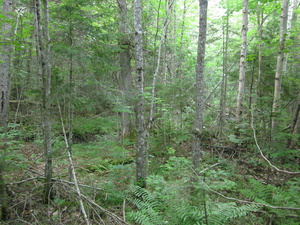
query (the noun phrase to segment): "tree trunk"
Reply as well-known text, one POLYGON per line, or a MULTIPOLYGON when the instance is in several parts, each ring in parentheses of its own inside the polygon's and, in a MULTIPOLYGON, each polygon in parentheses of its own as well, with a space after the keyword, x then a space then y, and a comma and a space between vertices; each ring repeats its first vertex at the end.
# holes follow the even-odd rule
POLYGON ((44 146, 45 156, 45 177, 44 196, 43 200, 45 204, 48 204, 52 196, 51 192, 52 188, 52 157, 51 134, 51 128, 50 95, 51 74, 50 73, 50 47, 49 43, 50 41, 48 25, 49 25, 48 10, 48 0, 43 0, 43 6, 44 10, 43 14, 44 18, 42 18, 42 6, 40 0, 35 0, 35 13, 36 45, 38 60, 38 69, 40 76, 42 79, 42 107, 41 111, 42 115, 43 135, 44 146))
MULTIPOLYGON (((11 47, 10 41, 11 37, 11 28, 12 30, 11 24, 7 22, 3 22, 2 27, 2 34, 5 41, 2 45, 2 51, 0 57, 0 117, 0 124, 1 132, 6 133, 7 129, 7 119, 9 100, 9 88, 10 84, 9 79, 10 55, 11 47)), ((0 148, 0 191, 1 217, 0 219, 4 221, 8 219, 8 203, 6 189, 5 181, 3 175, 5 169, 6 141, 4 137, 4 140, 0 140, 2 142, 0 148)), ((13 0, 3 0, 3 8, 2 15, 8 18, 11 18, 10 14, 12 11, 13 0)))
POLYGON ((288 4, 289 0, 283 0, 282 7, 281 11, 282 10, 280 26, 280 42, 277 59, 277 63, 276 70, 274 86, 274 94, 272 110, 272 130, 276 129, 277 124, 277 120, 279 104, 281 97, 281 79, 283 70, 284 54, 286 36, 287 26, 287 22, 288 4))
MULTIPOLYGON (((300 111, 300 94, 297 101, 297 106, 294 119, 293 120, 291 127, 290 132, 292 135, 295 135, 299 133, 300 125, 300 117, 299 119, 300 111)), ((294 139, 290 138, 287 141, 286 147, 292 149, 296 147, 297 141, 293 138, 294 139)))
POLYGON ((239 77, 238 92, 237 96, 236 109, 236 123, 239 124, 241 120, 242 110, 242 104, 244 92, 245 79, 246 61, 247 41, 248 21, 248 0, 243 0, 243 13, 242 32, 242 41, 241 48, 240 61, 239 70, 240 68, 239 77))
POLYGON ((136 82, 138 94, 136 109, 136 147, 137 151, 136 158, 136 174, 137 184, 142 187, 146 187, 146 181, 148 166, 148 153, 145 148, 145 135, 144 131, 145 127, 144 120, 144 69, 143 42, 142 37, 143 33, 142 26, 142 9, 141 0, 134 0, 134 19, 135 39, 136 75, 136 82))
POLYGON ((220 109, 219 128, 219 134, 220 136, 223 132, 223 128, 225 119, 226 109, 227 84, 228 64, 228 54, 229 34, 229 10, 227 10, 226 17, 225 25, 223 28, 223 40, 225 37, 225 40, 223 42, 223 71, 221 87, 220 109))
POLYGON ((200 15, 199 22, 198 48, 197 54, 196 71, 196 102, 195 100, 196 107, 194 127, 193 134, 193 147, 192 158, 194 169, 198 169, 200 165, 201 149, 201 138, 203 123, 204 99, 204 67, 205 51, 206 41, 207 19, 207 4, 208 6, 207 0, 199 0, 199 11, 200 15))
POLYGON ((256 94, 258 98, 261 96, 260 86, 262 71, 262 49, 263 45, 262 40, 263 29, 262 28, 264 20, 263 17, 263 13, 259 6, 261 5, 258 1, 257 6, 257 17, 258 35, 258 39, 259 43, 258 48, 258 68, 257 83, 257 87, 256 94))
MULTIPOLYGON (((119 32, 121 36, 119 39, 119 45, 121 49, 119 56, 119 64, 121 69, 120 72, 120 88, 123 94, 123 104, 128 108, 130 107, 132 102, 131 97, 132 82, 131 67, 131 60, 130 51, 131 41, 129 36, 130 32, 128 22, 128 11, 127 4, 126 0, 118 0, 119 12, 119 32)), ((127 108, 125 111, 121 112, 122 125, 121 130, 121 140, 126 138, 131 134, 132 125, 130 117, 130 113, 126 112, 127 108)))

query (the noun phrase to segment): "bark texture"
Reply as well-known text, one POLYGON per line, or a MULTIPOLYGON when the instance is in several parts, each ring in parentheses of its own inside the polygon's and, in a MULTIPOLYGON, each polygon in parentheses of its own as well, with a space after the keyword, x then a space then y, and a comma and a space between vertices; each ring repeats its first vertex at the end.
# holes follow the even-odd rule
POLYGON ((36 46, 38 61, 38 70, 39 76, 42 80, 42 106, 41 110, 42 118, 43 132, 43 136, 45 156, 45 174, 44 199, 43 199, 45 204, 48 204, 50 199, 52 198, 51 192, 52 188, 52 157, 51 134, 51 118, 50 105, 51 101, 50 90, 51 81, 50 64, 50 40, 49 31, 48 2, 47 0, 43 0, 43 8, 40 0, 35 0, 35 26, 36 46))
POLYGON ((205 50, 206 42, 207 20, 207 7, 208 5, 207 0, 199 0, 199 11, 200 15, 199 22, 198 50, 197 56, 196 69, 196 110, 194 126, 193 135, 193 148, 192 157, 194 169, 198 168, 200 164, 201 152, 201 138, 203 123, 204 99, 204 68, 205 50))
MULTIPOLYGON (((120 88, 123 93, 123 104, 128 108, 130 107, 131 103, 132 76, 131 71, 131 58, 130 54, 131 46, 130 31, 128 21, 128 9, 126 0, 118 0, 119 12, 119 31, 121 36, 119 39, 119 44, 121 51, 119 55, 120 75, 119 79, 120 81, 120 88)), ((130 117, 130 113, 126 112, 121 112, 122 125, 121 132, 121 140, 126 138, 131 134, 132 125, 130 117)))
POLYGON ((272 127, 273 131, 276 128, 277 122, 276 118, 278 113, 279 104, 281 96, 281 79, 283 71, 284 53, 286 39, 288 11, 288 6, 289 0, 283 0, 280 26, 280 43, 277 58, 277 62, 275 78, 274 85, 274 94, 272 110, 272 127))
MULTIPOLYGON (((9 100, 9 89, 10 84, 9 79, 10 55, 11 47, 10 41, 11 37, 11 29, 12 29, 10 21, 4 21, 2 25, 2 33, 4 41, 2 45, 2 51, 0 61, 0 124, 1 132, 6 133, 7 123, 7 119, 9 100)), ((7 197, 5 181, 3 175, 5 168, 6 141, 5 139, 0 141, 2 142, 0 148, 0 190, 1 220, 6 221, 8 218, 8 201, 7 197)), ((13 1, 11 0, 3 0, 3 8, 2 13, 8 20, 11 16, 13 1)))
POLYGON ((147 156, 148 154, 145 148, 145 135, 144 128, 145 130, 144 119, 144 64, 143 59, 144 61, 143 50, 143 42, 142 37, 143 33, 142 26, 142 6, 140 0, 134 0, 134 21, 135 37, 136 71, 136 83, 137 87, 138 95, 136 110, 136 139, 137 137, 136 144, 137 151, 136 158, 136 172, 137 184, 142 187, 146 187, 146 180, 148 167, 147 156))
POLYGON ((245 81, 246 63, 247 43, 248 22, 248 0, 243 0, 243 13, 242 32, 242 40, 241 49, 239 70, 239 80, 237 97, 236 106, 236 124, 240 123, 242 112, 242 104, 244 92, 245 81))

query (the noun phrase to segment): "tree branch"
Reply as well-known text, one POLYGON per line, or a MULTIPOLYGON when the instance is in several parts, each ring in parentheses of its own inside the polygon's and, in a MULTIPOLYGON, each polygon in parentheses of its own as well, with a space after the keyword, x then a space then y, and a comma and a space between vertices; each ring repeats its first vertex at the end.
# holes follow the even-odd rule
POLYGON ((289 174, 296 175, 300 174, 300 172, 293 172, 285 170, 280 169, 271 163, 263 153, 257 139, 256 132, 254 126, 254 120, 253 111, 251 111, 251 127, 253 131, 253 134, 256 146, 260 153, 260 154, 265 161, 273 168, 277 171, 280 172, 286 173, 289 174))

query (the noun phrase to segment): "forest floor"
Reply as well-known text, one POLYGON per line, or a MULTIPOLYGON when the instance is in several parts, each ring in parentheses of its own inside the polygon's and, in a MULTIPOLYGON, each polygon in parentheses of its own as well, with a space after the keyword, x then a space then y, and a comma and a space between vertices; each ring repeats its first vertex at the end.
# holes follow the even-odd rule
MULTIPOLYGON (((40 145, 32 143, 24 143, 8 163, 9 171, 5 176, 9 198, 10 210, 10 217, 6 224, 86 224, 82 216, 78 202, 79 198, 75 190, 74 184, 69 175, 69 164, 66 152, 62 151, 58 152, 54 152, 54 157, 53 172, 54 176, 53 183, 53 200, 50 205, 45 205, 42 201, 44 180, 44 169, 45 165, 43 161, 44 157, 40 145)), ((82 194, 82 198, 87 206, 91 224, 125 224, 126 204, 126 200, 114 196, 123 196, 119 193, 112 193, 106 189, 114 185, 118 187, 113 190, 121 192, 127 189, 129 184, 134 182, 134 165, 132 162, 134 157, 134 148, 130 145, 126 154, 132 161, 125 160, 129 167, 112 170, 107 169, 109 163, 119 164, 111 160, 103 160, 103 158, 97 158, 95 154, 91 154, 90 146, 86 144, 86 149, 81 146, 75 150, 73 159, 79 184, 81 184, 82 194)), ((236 163, 235 168, 240 177, 246 176, 261 181, 262 184, 271 184, 275 186, 283 185, 286 181, 290 179, 291 175, 280 173, 267 166, 263 166, 263 159, 258 155, 258 163, 252 162, 245 157, 243 158, 231 152, 222 152, 222 155, 207 149, 207 154, 225 158, 230 158, 231 163, 236 163)), ((156 156, 151 165, 162 164, 166 161, 166 156, 156 156)), ((180 155, 184 154, 189 156, 189 145, 186 145, 180 155)))

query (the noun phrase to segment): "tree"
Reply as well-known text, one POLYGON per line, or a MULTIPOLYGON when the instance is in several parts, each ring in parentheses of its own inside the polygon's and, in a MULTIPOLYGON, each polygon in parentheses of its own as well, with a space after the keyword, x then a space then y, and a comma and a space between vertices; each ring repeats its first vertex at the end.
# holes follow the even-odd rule
POLYGON ((276 71, 274 83, 274 93, 272 111, 272 130, 276 129, 277 119, 278 109, 280 104, 279 104, 281 97, 281 79, 283 71, 284 55, 285 45, 286 39, 288 12, 288 6, 289 0, 283 0, 282 5, 281 11, 280 30, 280 40, 277 58, 276 71))
POLYGON ((220 108, 219 130, 221 135, 223 133, 223 129, 225 120, 226 108, 227 85, 228 69, 228 53, 229 33, 229 10, 228 8, 226 14, 224 17, 224 22, 225 24, 223 26, 223 70, 221 88, 220 108))
POLYGON ((137 150, 136 159, 136 177, 138 185, 142 187, 146 187, 146 182, 148 162, 148 153, 145 148, 145 135, 144 131, 145 127, 144 122, 144 69, 143 44, 142 35, 143 37, 142 20, 142 9, 141 0, 134 0, 134 18, 135 40, 135 50, 136 66, 135 64, 136 70, 136 82, 138 94, 136 109, 136 146, 137 150))
POLYGON ((242 32, 242 37, 241 52, 240 56, 239 75, 239 80, 237 97, 236 106, 236 124, 240 123, 241 119, 242 109, 242 103, 244 92, 245 80, 246 66, 246 62, 247 42, 248 22, 248 0, 243 0, 243 13, 242 32))
POLYGON ((41 111, 42 115, 43 135, 44 148, 45 154, 45 178, 44 196, 43 200, 47 205, 52 197, 52 154, 51 131, 51 114, 50 110, 51 106, 50 91, 51 84, 50 61, 50 43, 49 28, 48 1, 46 0, 43 1, 43 15, 42 12, 42 6, 40 0, 35 0, 35 24, 36 46, 38 61, 38 69, 39 75, 42 80, 42 107, 41 111))
MULTIPOLYGON (((12 29, 10 21, 7 20, 11 18, 12 7, 13 5, 13 0, 3 0, 3 16, 6 17, 7 21, 4 21, 2 25, 2 31, 4 42, 2 45, 2 51, 0 57, 0 117, 0 126, 2 132, 6 135, 7 127, 7 119, 9 100, 9 83, 10 85, 9 77, 10 57, 11 45, 10 41, 11 37, 11 29, 12 29)), ((5 141, 6 137, 2 140, 5 143, 1 143, 0 151, 0 193, 1 215, 1 220, 8 220, 8 205, 6 189, 5 181, 3 175, 5 167, 5 163, 6 145, 5 141)))
POLYGON ((204 65, 205 53, 206 41, 207 19, 207 4, 208 6, 207 0, 199 0, 199 11, 200 15, 199 22, 198 47, 197 55, 196 70, 196 98, 195 102, 196 106, 195 113, 195 119, 193 131, 193 153, 192 157, 194 168, 196 169, 200 166, 201 148, 201 138, 203 123, 204 99, 204 65))
POLYGON ((120 81, 120 87, 122 92, 123 98, 124 103, 127 108, 121 112, 122 127, 121 128, 121 137, 122 139, 126 138, 130 134, 132 126, 130 118, 130 114, 127 109, 130 105, 130 91, 132 87, 131 64, 131 58, 130 53, 131 45, 130 32, 128 22, 128 9, 126 0, 118 0, 119 12, 119 30, 120 34, 119 40, 119 44, 121 51, 119 54, 120 76, 119 75, 120 81))

